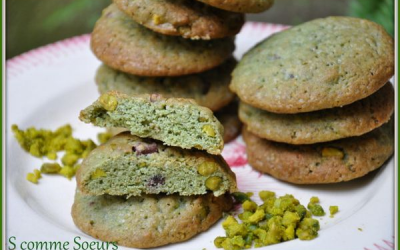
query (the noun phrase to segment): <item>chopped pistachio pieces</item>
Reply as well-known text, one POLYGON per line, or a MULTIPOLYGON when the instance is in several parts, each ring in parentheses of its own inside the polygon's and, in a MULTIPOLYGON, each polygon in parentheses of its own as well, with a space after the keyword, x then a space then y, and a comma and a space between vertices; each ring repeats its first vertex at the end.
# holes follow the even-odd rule
MULTIPOLYGON (((233 193, 234 199, 242 204, 243 212, 238 215, 241 222, 231 215, 226 218, 222 225, 226 233, 226 237, 217 237, 214 241, 214 245, 218 248, 223 248, 226 250, 237 250, 254 247, 262 247, 298 238, 302 240, 311 240, 318 236, 319 226, 319 221, 315 219, 311 218, 311 212, 306 209, 293 195, 285 195, 278 198, 274 192, 266 191, 262 191, 258 194, 264 203, 260 205, 251 200, 249 196, 242 192, 233 193)), ((319 199, 316 197, 312 197, 310 204, 318 205, 319 199)))
MULTIPOLYGON (((26 175, 26 179, 31 182, 36 184, 41 177, 40 173, 49 174, 59 174, 69 179, 76 175, 75 174, 80 165, 78 163, 90 153, 97 146, 91 139, 85 140, 80 140, 72 136, 72 127, 68 124, 58 128, 54 131, 43 129, 36 129, 34 126, 29 128, 24 131, 19 129, 18 125, 12 125, 11 129, 14 135, 21 147, 35 157, 46 157, 51 160, 57 160, 58 156, 57 153, 63 151, 65 152, 61 159, 62 166, 58 162, 49 163, 43 163, 40 169, 26 175)), ((112 135, 108 133, 100 133, 98 137, 103 139, 107 136, 107 141, 112 135)), ((112 103, 112 99, 108 101, 112 103)))

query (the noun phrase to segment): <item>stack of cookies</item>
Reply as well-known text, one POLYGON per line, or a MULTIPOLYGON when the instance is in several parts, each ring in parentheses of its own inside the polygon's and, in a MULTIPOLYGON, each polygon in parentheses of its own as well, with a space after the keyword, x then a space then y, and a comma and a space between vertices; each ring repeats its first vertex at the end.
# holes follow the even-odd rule
POLYGON ((92 34, 91 46, 94 53, 104 64, 97 70, 96 81, 100 94, 113 90, 130 95, 158 93, 166 97, 192 98, 200 105, 207 107, 216 113, 217 118, 222 122, 225 128, 224 140, 227 142, 235 138, 240 132, 241 124, 237 116, 237 104, 234 100, 235 96, 229 89, 229 84, 231 80, 231 73, 237 62, 231 57, 234 50, 234 37, 240 30, 244 22, 244 12, 260 12, 272 7, 273 0, 240 1, 178 0, 114 0, 112 5, 105 9, 92 34))
POLYGON ((257 45, 245 55, 233 72, 230 88, 241 98, 239 116, 245 125, 243 136, 247 146, 249 164, 256 169, 284 181, 301 184, 314 183, 332 183, 346 181, 360 177, 380 167, 393 154, 393 121, 389 121, 393 113, 394 105, 394 92, 392 84, 388 82, 394 72, 394 51, 393 40, 382 27, 369 21, 347 17, 329 17, 308 22, 271 36, 257 45))
POLYGON ((190 99, 172 98, 165 98, 157 94, 130 96, 116 92, 109 92, 104 94, 90 106, 81 111, 80 117, 82 121, 102 127, 119 127, 128 130, 115 136, 92 151, 83 162, 76 175, 78 186, 72 211, 72 216, 76 225, 84 232, 98 239, 129 247, 148 248, 186 240, 207 229, 221 217, 223 212, 230 210, 232 206, 231 192, 237 191, 235 175, 220 154, 223 148, 223 128, 210 109, 200 106, 190 99))

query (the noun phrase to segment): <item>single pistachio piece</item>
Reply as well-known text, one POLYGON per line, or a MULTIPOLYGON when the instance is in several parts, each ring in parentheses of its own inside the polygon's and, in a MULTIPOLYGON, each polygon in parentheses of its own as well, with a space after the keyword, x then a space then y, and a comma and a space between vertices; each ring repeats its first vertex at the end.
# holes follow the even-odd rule
POLYGON ((37 184, 39 179, 41 178, 41 174, 39 170, 38 169, 34 169, 33 173, 28 173, 26 177, 27 180, 35 184, 37 184))
POLYGON ((202 127, 202 132, 206 134, 211 137, 215 137, 215 135, 216 135, 214 130, 211 125, 207 124, 202 127))
POLYGON ((113 96, 106 93, 100 96, 99 101, 103 108, 107 110, 108 111, 113 111, 117 108, 118 104, 118 100, 113 96))
POLYGON ((91 179, 96 179, 107 176, 107 174, 101 169, 96 169, 91 175, 91 179))
POLYGON ((337 157, 341 159, 345 158, 344 157, 344 152, 341 150, 337 148, 331 147, 324 147, 322 150, 322 156, 325 157, 337 157))
POLYGON ((217 237, 214 241, 214 245, 218 248, 222 248, 222 243, 228 238, 226 237, 217 237))
POLYGON ((214 191, 218 190, 221 184, 222 180, 220 177, 214 176, 212 177, 210 177, 206 180, 205 185, 208 189, 214 191))
POLYGON ((336 214, 339 210, 338 206, 330 206, 329 209, 330 213, 330 217, 333 218, 334 214, 336 214))
POLYGON ((103 132, 105 133, 100 133, 97 135, 98 141, 102 144, 106 143, 112 136, 112 134, 107 132, 103 132))
POLYGON ((152 19, 153 23, 156 25, 162 24, 163 22, 161 16, 157 15, 158 14, 153 14, 152 19))
POLYGON ((248 211, 252 211, 252 212, 256 211, 257 207, 258 207, 256 203, 252 201, 248 200, 247 200, 242 204, 243 210, 248 211))
POLYGON ((319 198, 315 196, 314 196, 310 198, 310 203, 319 203, 319 198))
POLYGON ((258 209, 257 209, 255 213, 248 218, 248 221, 251 223, 257 223, 264 219, 265 218, 265 214, 264 209, 260 208, 258 209))
POLYGON ((49 174, 53 174, 58 173, 61 169, 61 168, 60 164, 56 163, 44 163, 43 165, 42 163, 41 170, 40 168, 41 173, 49 174))
POLYGON ((67 165, 71 166, 75 165, 75 163, 79 160, 80 156, 72 153, 67 153, 69 152, 65 153, 61 160, 61 161, 63 165, 67 165))
POLYGON ((35 184, 39 183, 38 182, 38 179, 35 175, 34 173, 28 173, 26 177, 26 181, 27 180, 35 184))
POLYGON ((198 120, 200 122, 204 122, 208 121, 208 119, 204 117, 199 117, 198 120))
POLYGON ((261 200, 265 201, 270 198, 275 198, 276 194, 274 192, 270 191, 260 191, 259 194, 259 198, 260 196, 261 200))
POLYGON ((323 208, 319 204, 311 203, 312 202, 308 203, 307 207, 314 216, 324 216, 325 214, 325 212, 323 208))
POLYGON ((37 177, 39 179, 42 177, 40 171, 38 169, 34 169, 34 172, 33 172, 36 178, 37 177))
POLYGON ((218 165, 216 163, 212 162, 203 162, 203 163, 199 165, 197 169, 199 174, 203 176, 208 176, 212 174, 218 169, 218 165))
POLYGON ((77 170, 73 167, 69 166, 64 166, 64 168, 63 166, 59 172, 59 174, 60 174, 69 179, 70 179, 75 175, 76 171, 77 170))
POLYGON ((46 156, 47 156, 48 159, 52 160, 56 160, 57 158, 57 153, 55 152, 48 152, 46 156))
POLYGON ((140 162, 138 165, 139 168, 147 167, 147 164, 144 162, 140 162))
POLYGON ((198 215, 200 219, 201 220, 202 220, 206 219, 209 213, 205 207, 202 207, 199 212, 198 215))
POLYGON ((69 138, 68 138, 65 144, 64 150, 69 153, 73 153, 80 154, 83 152, 84 148, 81 141, 72 137, 71 137, 69 138))

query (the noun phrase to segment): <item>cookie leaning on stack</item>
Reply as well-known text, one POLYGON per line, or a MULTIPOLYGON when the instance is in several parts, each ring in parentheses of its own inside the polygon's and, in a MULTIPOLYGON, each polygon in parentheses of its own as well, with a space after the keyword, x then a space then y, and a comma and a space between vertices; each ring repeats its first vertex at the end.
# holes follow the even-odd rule
POLYGON ((248 161, 257 170, 270 174, 279 179, 295 183, 328 183, 346 181, 360 177, 381 166, 393 152, 393 126, 387 125, 381 126, 389 121, 393 113, 394 105, 394 89, 388 81, 394 72, 394 56, 393 39, 378 25, 369 21, 347 17, 329 17, 308 22, 276 34, 258 44, 246 54, 234 70, 230 87, 241 99, 239 115, 246 126, 244 133, 244 139, 247 145, 248 161))

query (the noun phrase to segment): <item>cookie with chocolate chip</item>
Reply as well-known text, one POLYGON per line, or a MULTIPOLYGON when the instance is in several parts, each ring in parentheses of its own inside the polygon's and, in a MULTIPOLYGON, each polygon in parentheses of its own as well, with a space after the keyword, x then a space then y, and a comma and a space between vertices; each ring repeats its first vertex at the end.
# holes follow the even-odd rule
POLYGON ((93 150, 84 160, 76 175, 78 188, 85 193, 93 195, 101 195, 105 194, 114 195, 137 196, 148 194, 178 194, 182 196, 201 195, 210 192, 215 196, 220 196, 227 192, 233 192, 237 190, 235 175, 221 156, 211 155, 199 150, 187 150, 176 147, 169 147, 157 140, 141 138, 132 135, 127 131, 112 138, 107 142, 93 150))

